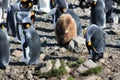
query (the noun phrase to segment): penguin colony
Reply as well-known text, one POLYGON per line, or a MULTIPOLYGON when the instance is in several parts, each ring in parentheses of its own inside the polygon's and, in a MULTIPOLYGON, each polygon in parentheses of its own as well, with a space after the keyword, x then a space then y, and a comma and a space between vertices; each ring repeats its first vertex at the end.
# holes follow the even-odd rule
POLYGON ((22 62, 24 62, 28 65, 37 64, 39 64, 39 57, 41 50, 41 45, 40 38, 33 25, 34 24, 35 16, 35 11, 33 11, 33 4, 38 5, 38 11, 36 12, 48 14, 46 18, 52 15, 53 21, 55 34, 56 40, 58 43, 63 45, 70 42, 70 40, 74 38, 74 37, 81 36, 81 37, 85 36, 86 42, 86 47, 87 47, 93 61, 95 61, 103 57, 103 56, 105 49, 105 33, 103 29, 103 28, 107 27, 105 26, 107 19, 111 18, 112 14, 112 4, 111 0, 80 0, 80 5, 82 5, 82 3, 86 3, 86 4, 88 8, 88 4, 91 8, 91 16, 90 22, 91 22, 90 26, 88 26, 84 35, 82 33, 83 27, 82 29, 82 24, 80 20, 80 19, 76 13, 69 9, 67 2, 64 0, 19 0, 14 4, 10 4, 9 0, 4 1, 2 0, 0 1, 0 5, 1 4, 5 6, 0 6, 0 20, 1 20, 3 15, 4 15, 4 12, 7 12, 6 23, 7 32, 3 32, 4 26, 1 21, 0 25, 0 68, 6 69, 4 68, 8 65, 9 65, 10 52, 9 41, 7 37, 9 34, 9 36, 13 36, 15 38, 15 42, 17 42, 21 43, 22 51, 23 52, 22 57, 22 62))

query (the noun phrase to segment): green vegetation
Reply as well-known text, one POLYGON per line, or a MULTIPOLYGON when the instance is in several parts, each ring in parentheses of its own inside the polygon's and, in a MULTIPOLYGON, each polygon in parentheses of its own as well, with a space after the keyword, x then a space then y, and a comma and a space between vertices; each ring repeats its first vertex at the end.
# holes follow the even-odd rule
MULTIPOLYGON (((47 73, 41 73, 40 70, 38 71, 39 70, 35 71, 35 75, 41 77, 47 78, 56 77, 60 77, 64 75, 65 74, 67 74, 67 72, 65 68, 64 63, 65 62, 61 61, 61 65, 59 69, 52 69, 47 73)), ((55 62, 53 61, 52 61, 53 63, 55 62)))
POLYGON ((75 67, 75 68, 79 67, 80 64, 84 63, 85 60, 81 58, 80 58, 75 62, 70 61, 67 63, 69 67, 75 67))
POLYGON ((69 76, 67 80, 74 80, 74 78, 70 76, 70 78, 69 76))
POLYGON ((101 66, 97 66, 99 67, 92 68, 88 70, 84 73, 84 75, 97 74, 98 74, 102 71, 102 67, 101 66))

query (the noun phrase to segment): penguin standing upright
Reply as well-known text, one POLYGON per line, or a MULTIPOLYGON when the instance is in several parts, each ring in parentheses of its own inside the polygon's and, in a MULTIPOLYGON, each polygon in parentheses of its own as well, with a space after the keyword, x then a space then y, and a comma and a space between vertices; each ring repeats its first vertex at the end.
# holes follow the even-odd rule
POLYGON ((97 60, 103 57, 103 54, 105 50, 105 34, 103 30, 104 29, 102 29, 96 25, 94 24, 91 25, 87 28, 85 36, 86 40, 86 45, 90 54, 93 61, 97 60))
POLYGON ((6 33, 3 31, 4 27, 1 23, 0 25, 0 67, 1 69, 5 69, 5 68, 9 63, 10 52, 9 45, 9 41, 8 41, 6 33))
MULTIPOLYGON (((17 0, 19 1, 15 4, 11 5, 8 11, 7 20, 7 24, 8 28, 7 26, 8 33, 14 37, 15 37, 14 41, 16 42, 20 42, 19 33, 17 27, 18 29, 18 21, 17 23, 18 19, 17 16, 16 16, 18 12, 19 14, 19 11, 23 11, 23 16, 25 14, 24 11, 28 12, 29 15, 29 11, 33 10, 32 9, 33 3, 31 0, 17 0), (11 19, 12 19, 12 20, 11 21, 11 19)), ((21 15, 21 17, 22 17, 22 16, 21 15)))
POLYGON ((21 41, 23 52, 22 61, 26 63, 27 64, 31 65, 34 64, 38 64, 39 62, 39 57, 41 49, 41 44, 39 36, 36 31, 32 24, 31 25, 31 20, 27 17, 23 19, 22 24, 23 34, 22 32, 23 36, 22 34, 21 39, 22 43, 21 41))
POLYGON ((91 24, 95 24, 102 28, 105 28, 106 27, 105 23, 106 25, 106 15, 105 8, 105 4, 104 0, 92 0, 91 5, 91 24))

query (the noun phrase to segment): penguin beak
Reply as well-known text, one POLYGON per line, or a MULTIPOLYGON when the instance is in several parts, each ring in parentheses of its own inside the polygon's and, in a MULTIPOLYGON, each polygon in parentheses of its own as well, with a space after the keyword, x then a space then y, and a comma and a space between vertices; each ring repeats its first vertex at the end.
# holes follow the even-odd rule
POLYGON ((87 44, 89 45, 87 46, 92 46, 92 44, 90 40, 87 44))

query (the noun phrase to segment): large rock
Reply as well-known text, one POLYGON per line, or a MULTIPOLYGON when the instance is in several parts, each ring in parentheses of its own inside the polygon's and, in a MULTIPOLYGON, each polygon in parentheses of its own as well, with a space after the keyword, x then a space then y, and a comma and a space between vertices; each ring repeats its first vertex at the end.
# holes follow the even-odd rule
POLYGON ((74 49, 79 48, 80 48, 82 51, 85 46, 85 39, 81 37, 76 37, 74 38, 69 42, 68 47, 70 50, 77 51, 74 49))
POLYGON ((44 57, 45 59, 45 54, 41 53, 43 54, 40 54, 40 61, 43 61, 44 57))
POLYGON ((61 60, 57 59, 56 58, 55 63, 53 68, 55 69, 59 69, 59 68, 61 65, 60 61, 61 60))
POLYGON ((13 51, 12 56, 17 57, 21 57, 22 55, 22 51, 18 50, 14 50, 14 53, 13 51))
POLYGON ((28 70, 25 75, 26 79, 31 80, 33 80, 33 76, 31 71, 29 70, 28 70))
POLYGON ((89 76, 84 79, 85 80, 102 80, 100 76, 92 75, 94 76, 89 76))
MULTIPOLYGON (((81 37, 76 37, 71 40, 72 41, 74 42, 74 47, 76 46, 79 47, 83 47, 81 46, 85 45, 85 39, 81 37)), ((71 46, 73 46, 72 44, 71 46)))
POLYGON ((71 72, 71 68, 69 68, 66 64, 65 68, 68 74, 69 73, 71 72))
POLYGON ((98 66, 96 63, 91 60, 88 60, 84 62, 83 65, 88 68, 94 68, 98 66))
POLYGON ((87 71, 88 70, 90 69, 84 66, 85 65, 81 65, 75 70, 80 74, 81 74, 87 71))
POLYGON ((50 60, 46 61, 45 62, 45 66, 41 67, 40 69, 41 73, 46 73, 50 71, 52 67, 52 64, 50 60))

